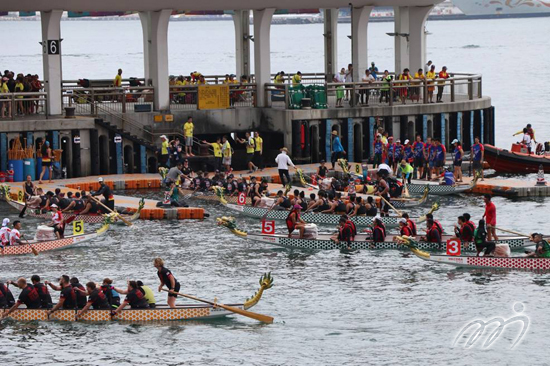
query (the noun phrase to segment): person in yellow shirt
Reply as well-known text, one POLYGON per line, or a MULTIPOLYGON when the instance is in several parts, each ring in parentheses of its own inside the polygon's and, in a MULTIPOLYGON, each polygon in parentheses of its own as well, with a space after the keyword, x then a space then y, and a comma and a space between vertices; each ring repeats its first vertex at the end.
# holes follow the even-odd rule
POLYGON ((193 134, 194 126, 193 122, 192 117, 189 116, 186 123, 184 125, 185 149, 186 156, 196 156, 192 153, 193 141, 193 134))
POLYGON ((213 152, 215 159, 215 169, 221 171, 222 161, 222 148, 221 139, 219 136, 214 143, 210 143, 204 140, 202 142, 211 146, 213 150, 213 152))
MULTIPOLYGON (((185 97, 185 93, 182 91, 185 89, 176 88, 176 89, 178 92, 177 96, 177 100, 179 103, 183 103, 185 97)), ((184 87, 184 80, 183 76, 179 76, 175 82, 175 86, 178 87, 184 87)))
POLYGON ((222 139, 222 155, 223 159, 222 162, 225 167, 225 170, 226 174, 230 174, 231 170, 231 162, 232 158, 233 150, 228 140, 227 136, 224 135, 222 139))
POLYGON ((114 87, 121 87, 122 85, 122 69, 118 69, 118 72, 114 79, 113 84, 114 87))
POLYGON ((293 86, 297 86, 301 84, 302 80, 302 75, 300 71, 299 71, 293 76, 292 80, 293 86))
MULTIPOLYGON (((425 76, 422 68, 421 68, 414 74, 414 79, 419 81, 414 83, 416 85, 422 85, 422 84, 426 78, 426 76, 425 76)), ((415 100, 415 98, 417 102, 419 102, 420 96, 420 87, 413 87, 415 88, 411 88, 411 100, 415 100)))
POLYGON ((258 131, 256 131, 254 140, 255 142, 255 150, 254 154, 255 162, 256 166, 258 167, 260 171, 263 171, 263 140, 258 131))
POLYGON ((250 132, 246 132, 245 137, 246 135, 246 139, 238 139, 238 142, 246 145, 246 149, 247 163, 249 169, 248 173, 252 173, 259 169, 258 168, 253 162, 254 155, 255 149, 255 141, 250 132))
MULTIPOLYGON (((26 109, 24 108, 23 101, 23 97, 24 96, 20 95, 15 97, 17 99, 17 103, 16 114, 24 115, 26 113, 26 109)), ((24 83, 23 85, 24 80, 23 76, 18 76, 16 80, 15 89, 15 93, 23 93, 25 88, 24 87, 24 83)))
POLYGON ((447 72, 447 67, 445 66, 444 65, 438 76, 439 79, 438 84, 437 103, 443 103, 442 99, 444 88, 446 83, 446 79, 450 78, 449 77, 449 75, 447 72))
POLYGON ((284 71, 280 71, 282 72, 277 73, 274 79, 274 83, 279 84, 284 84, 285 80, 285 75, 284 71))
POLYGON ((167 164, 169 157, 169 143, 168 138, 164 135, 160 136, 161 142, 161 149, 160 153, 159 166, 168 168, 167 164))
POLYGON ((436 78, 435 65, 432 64, 430 69, 426 74, 426 80, 428 80, 428 93, 429 103, 433 103, 433 95, 435 88, 433 79, 434 81, 436 78))
MULTIPOLYGON (((1 110, 0 117, 2 118, 6 117, 11 118, 12 111, 11 108, 11 102, 7 100, 8 96, 1 96, 0 98, 7 98, 1 104, 1 110), (6 116, 4 112, 6 108, 7 110, 7 114, 6 116)), ((8 82, 8 78, 7 77, 3 77, 0 82, 0 93, 3 94, 9 94, 8 82)))

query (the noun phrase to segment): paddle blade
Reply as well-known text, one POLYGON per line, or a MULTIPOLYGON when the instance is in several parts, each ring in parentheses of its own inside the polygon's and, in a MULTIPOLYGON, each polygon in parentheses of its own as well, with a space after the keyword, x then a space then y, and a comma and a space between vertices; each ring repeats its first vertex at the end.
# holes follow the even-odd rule
POLYGON ((221 304, 216 304, 216 306, 222 307, 222 308, 231 312, 251 318, 265 323, 269 324, 273 323, 274 319, 273 317, 257 313, 256 313, 246 310, 221 304))

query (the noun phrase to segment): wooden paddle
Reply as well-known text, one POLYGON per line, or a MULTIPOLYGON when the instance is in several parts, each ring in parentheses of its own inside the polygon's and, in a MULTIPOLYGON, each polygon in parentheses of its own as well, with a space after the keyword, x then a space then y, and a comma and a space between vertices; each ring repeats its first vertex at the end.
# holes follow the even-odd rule
POLYGON ((132 223, 128 221, 119 213, 115 211, 114 211, 104 204, 99 200, 93 196, 90 195, 91 198, 98 203, 103 207, 109 211, 109 212, 113 213, 117 216, 128 226, 132 226, 132 223))
POLYGON ((526 234, 510 230, 504 229, 497 227, 494 228, 496 229, 505 232, 506 232, 517 235, 522 236, 529 237, 530 239, 531 235, 530 234, 526 234))
POLYGON ((389 207, 393 209, 399 216, 402 216, 402 212, 397 209, 388 201, 382 196, 379 196, 385 203, 389 205, 389 207))
POLYGON ((21 237, 26 241, 27 245, 29 245, 33 254, 36 256, 38 255, 38 252, 30 243, 25 237, 22 233, 21 237))
MULTIPOLYGON (((191 299, 197 301, 209 304, 215 306, 220 307, 228 311, 241 315, 269 324, 273 323, 274 318, 270 316, 265 315, 252 312, 234 307, 222 304, 216 303, 206 300, 198 298, 194 296, 181 293, 178 292, 177 295, 191 299)), ((166 289, 162 289, 163 291, 170 292, 170 290, 166 289)))

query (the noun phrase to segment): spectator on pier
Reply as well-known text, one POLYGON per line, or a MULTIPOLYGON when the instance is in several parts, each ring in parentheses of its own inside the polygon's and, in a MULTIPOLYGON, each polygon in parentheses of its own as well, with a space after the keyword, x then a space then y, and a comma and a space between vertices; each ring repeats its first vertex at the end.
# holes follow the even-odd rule
POLYGON ((184 129, 185 143, 185 153, 187 157, 190 156, 196 156, 192 153, 193 141, 193 134, 194 126, 193 121, 191 116, 189 116, 183 128, 184 129))
POLYGON ((433 95, 435 88, 433 79, 435 81, 436 77, 435 65, 431 65, 430 69, 426 74, 426 79, 428 82, 428 88, 427 86, 428 91, 428 95, 429 103, 433 103, 433 95))
POLYGON ((420 99, 421 91, 420 93, 422 83, 425 81, 426 77, 423 72, 422 68, 421 68, 415 73, 414 78, 414 79, 418 81, 413 83, 418 86, 411 88, 411 100, 416 100, 418 103, 420 99))
POLYGON ((338 136, 338 132, 334 129, 332 132, 332 152, 331 156, 332 170, 336 169, 335 168, 335 163, 336 163, 338 159, 343 158, 346 153, 342 145, 338 136))
POLYGON ((439 72, 438 79, 441 79, 438 81, 438 85, 437 102, 439 103, 443 103, 442 98, 445 85, 446 81, 449 77, 449 75, 447 72, 447 67, 443 66, 442 70, 439 72))
POLYGON ((399 76, 399 80, 403 81, 400 86, 399 90, 399 94, 402 102, 404 104, 406 104, 406 100, 408 96, 408 92, 409 82, 411 80, 411 76, 408 68, 403 69, 403 73, 399 76))
POLYGON ((159 161, 159 165, 162 167, 168 167, 169 152, 169 143, 168 138, 164 135, 160 136, 161 141, 161 145, 159 161))
POLYGON ((425 64, 424 69, 424 73, 426 73, 426 74, 431 70, 433 62, 430 60, 425 64))
POLYGON ((118 69, 118 72, 113 81, 113 86, 117 88, 121 87, 122 85, 122 69, 118 69))
POLYGON ((222 149, 221 138, 217 137, 215 142, 211 143, 208 142, 204 140, 202 142, 211 146, 212 147, 215 160, 215 170, 217 170, 221 171, 222 165, 222 158, 223 160, 222 153, 222 149))
MULTIPOLYGON (((23 97, 24 96, 20 95, 15 97, 17 101, 16 107, 16 111, 15 111, 17 115, 24 115, 26 111, 23 104, 23 97)), ((24 91, 24 78, 22 75, 18 75, 15 86, 15 93, 23 93, 24 91)))
POLYGON ((371 67, 369 69, 370 73, 373 77, 376 80, 379 71, 375 64, 374 60, 372 63, 371 61, 371 67))
MULTIPOLYGON (((353 66, 352 64, 348 64, 348 68, 349 69, 345 70, 345 77, 344 79, 345 83, 352 83, 353 81, 353 66)), ((350 90, 346 90, 346 100, 349 100, 350 90)))
POLYGON ((362 87, 367 89, 362 89, 360 90, 360 94, 361 104, 368 106, 369 102, 370 90, 369 88, 371 85, 375 80, 375 79, 371 74, 370 70, 368 69, 366 70, 365 71, 365 75, 362 79, 362 82, 368 84, 366 85, 362 85, 362 87), (364 98, 366 95, 366 103, 364 102, 364 98))
POLYGON ((281 150, 280 154, 278 154, 275 160, 278 166, 278 170, 280 179, 283 186, 291 182, 290 176, 288 170, 289 165, 296 169, 294 164, 288 155, 288 149, 284 146, 281 150), (285 180, 286 177, 286 182, 285 180))
POLYGON ((390 87, 392 79, 392 78, 391 74, 390 76, 388 70, 385 70, 383 75, 382 78, 383 85, 381 89, 381 95, 380 93, 379 103, 382 103, 382 99, 385 98, 385 103, 389 103, 390 97, 390 87))
POLYGON ((292 81, 292 85, 296 87, 302 83, 302 73, 299 71, 293 76, 292 81))
MULTIPOLYGON (((8 117, 6 118, 11 118, 12 116, 12 108, 11 106, 12 104, 7 95, 1 95, 0 98, 2 98, 0 117, 3 118, 8 117), (4 112, 7 111, 7 113, 4 112)), ((1 78, 0 85, 0 93, 3 94, 8 94, 10 93, 8 85, 8 77, 5 76, 1 78)))
POLYGON ((222 162, 225 167, 225 170, 226 174, 230 174, 231 170, 231 167, 233 150, 228 140, 227 136, 224 135, 222 138, 222 158, 223 156, 222 162))
POLYGON ((477 135, 474 140, 474 144, 471 146, 470 159, 474 173, 475 174, 481 174, 481 180, 484 181, 483 161, 484 163, 484 146, 480 143, 480 139, 477 135))
MULTIPOLYGON (((336 89, 336 103, 335 107, 337 108, 341 108, 343 107, 342 102, 343 104, 344 94, 344 86, 337 86, 336 89)), ((333 78, 333 83, 341 83, 344 81, 341 81, 338 74, 335 74, 333 78)))
POLYGON ((285 82, 285 73, 286 72, 282 71, 278 73, 277 73, 274 79, 274 83, 279 84, 284 84, 285 82))

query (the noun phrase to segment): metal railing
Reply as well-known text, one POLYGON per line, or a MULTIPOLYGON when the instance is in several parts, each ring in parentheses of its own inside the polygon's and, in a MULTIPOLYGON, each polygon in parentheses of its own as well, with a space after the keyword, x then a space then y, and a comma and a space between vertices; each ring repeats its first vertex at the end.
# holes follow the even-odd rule
POLYGON ((23 92, 19 93, 0 93, 0 118, 9 118, 13 120, 18 116, 37 115, 43 115, 47 118, 48 117, 47 102, 47 93, 43 92, 23 92))

